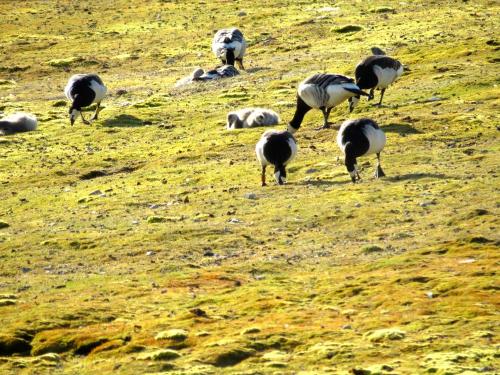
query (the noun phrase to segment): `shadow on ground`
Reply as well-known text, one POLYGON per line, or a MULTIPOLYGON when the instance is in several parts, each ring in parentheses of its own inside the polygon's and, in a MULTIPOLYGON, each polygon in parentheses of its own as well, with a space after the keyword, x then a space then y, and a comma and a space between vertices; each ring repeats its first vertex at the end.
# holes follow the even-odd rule
POLYGON ((131 115, 123 114, 121 114, 113 118, 107 119, 104 122, 104 126, 109 127, 138 127, 143 126, 145 125, 143 121, 141 119, 131 115))
POLYGON ((408 174, 400 175, 384 177, 384 180, 390 181, 395 182, 393 181, 413 180, 417 180, 425 178, 446 179, 450 178, 450 177, 443 174, 435 173, 412 173, 408 174))
POLYGON ((381 128, 384 132, 388 132, 402 134, 422 134, 422 132, 408 124, 400 123, 393 123, 383 126, 381 126, 381 128))

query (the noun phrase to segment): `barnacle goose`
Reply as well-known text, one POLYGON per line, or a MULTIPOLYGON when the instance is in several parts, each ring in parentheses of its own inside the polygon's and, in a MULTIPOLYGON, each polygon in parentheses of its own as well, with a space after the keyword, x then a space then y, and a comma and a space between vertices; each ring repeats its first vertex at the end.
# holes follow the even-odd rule
POLYGON ((86 124, 91 124, 83 117, 82 108, 89 106, 93 103, 97 103, 96 109, 90 121, 96 120, 100 111, 101 111, 100 104, 106 94, 107 89, 100 77, 95 74, 76 74, 70 78, 64 90, 66 97, 73 102, 69 110, 69 112, 71 125, 73 125, 79 114, 82 118, 82 121, 86 124))
POLYGON ((191 77, 192 81, 204 81, 223 78, 233 77, 240 74, 234 66, 230 65, 223 65, 223 66, 213 69, 209 71, 205 71, 200 68, 197 69, 193 72, 191 77))
POLYGON ((21 132, 25 132, 35 130, 37 127, 37 119, 35 115, 30 114, 26 113, 19 112, 10 115, 1 119, 0 120, 0 135, 7 135, 16 133, 21 132))
POLYGON ((374 98, 374 89, 380 89, 381 91, 380 102, 376 105, 381 106, 384 94, 387 88, 403 74, 403 65, 397 60, 384 55, 386 54, 380 49, 375 46, 372 50, 373 55, 366 58, 357 65, 355 71, 356 84, 362 89, 370 89, 369 101, 374 98))
POLYGON ((228 113, 227 118, 227 129, 249 128, 250 127, 262 126, 277 125, 280 120, 279 115, 275 112, 269 109, 261 108, 245 108, 237 111, 233 111, 228 113))
POLYGON ((377 168, 375 174, 376 178, 385 176, 380 164, 380 153, 384 148, 386 141, 386 136, 375 121, 363 117, 362 119, 348 120, 342 124, 337 136, 337 143, 345 156, 345 164, 354 184, 356 179, 360 179, 356 158, 366 155, 373 154, 377 154, 377 168))
POLYGON ((349 100, 349 109, 351 113, 357 104, 361 95, 369 96, 364 92, 355 84, 353 79, 342 75, 334 74, 316 74, 311 76, 299 84, 297 95, 297 102, 295 114, 288 126, 288 130, 292 133, 298 130, 306 113, 313 108, 319 108, 323 112, 324 120, 324 125, 319 129, 329 128, 328 119, 331 109, 346 100, 349 100))
POLYGON ((229 29, 220 29, 215 35, 212 42, 212 50, 216 57, 221 59, 223 64, 234 65, 237 61, 240 69, 244 70, 243 63, 243 59, 246 49, 246 42, 242 33, 238 28, 231 28, 229 29))
POLYGON ((257 158, 261 165, 261 178, 262 186, 266 186, 266 181, 265 172, 268 165, 274 165, 274 176, 277 183, 281 185, 285 183, 287 175, 286 170, 286 166, 295 156, 297 152, 297 147, 296 140, 290 132, 286 131, 269 130, 264 132, 256 146, 256 152, 257 158))

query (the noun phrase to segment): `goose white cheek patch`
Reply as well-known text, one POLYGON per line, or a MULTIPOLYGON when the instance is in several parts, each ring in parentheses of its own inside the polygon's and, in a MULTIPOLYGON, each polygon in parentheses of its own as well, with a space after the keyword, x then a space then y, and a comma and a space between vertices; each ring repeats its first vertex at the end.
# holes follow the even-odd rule
POLYGON ((73 109, 71 113, 70 114, 70 119, 74 121, 78 116, 80 112, 81 111, 76 110, 78 109, 73 109))

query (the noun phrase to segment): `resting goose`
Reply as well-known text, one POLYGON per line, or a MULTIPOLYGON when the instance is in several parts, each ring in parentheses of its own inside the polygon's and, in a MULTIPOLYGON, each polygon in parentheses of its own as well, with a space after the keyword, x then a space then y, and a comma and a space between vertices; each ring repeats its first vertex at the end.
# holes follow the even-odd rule
POLYGON ((249 128, 250 127, 262 126, 277 125, 280 120, 279 115, 275 112, 269 109, 261 108, 245 108, 239 110, 228 113, 227 118, 227 129, 249 128))
POLYGON ((21 132, 34 131, 37 127, 37 120, 36 116, 31 114, 19 112, 20 113, 15 113, 1 119, 0 120, 0 135, 7 135, 16 133, 21 132))

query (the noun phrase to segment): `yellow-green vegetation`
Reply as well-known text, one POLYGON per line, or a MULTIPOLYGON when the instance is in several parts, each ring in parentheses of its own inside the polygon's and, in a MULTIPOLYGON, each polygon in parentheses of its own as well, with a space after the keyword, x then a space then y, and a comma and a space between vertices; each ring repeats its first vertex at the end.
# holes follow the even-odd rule
MULTIPOLYGON (((497 1, 210 1, 0 1, 0 110, 7 114, 20 110, 37 114, 39 130, 0 138, 0 373, 22 374, 168 373, 173 374, 451 374, 498 373, 498 220, 499 6, 497 1), (381 160, 387 178, 374 180, 375 157, 361 159, 363 181, 352 185, 335 142, 336 130, 314 131, 322 121, 321 111, 310 111, 297 135, 300 151, 289 169, 289 185, 262 187, 253 148, 264 128, 228 132, 224 128, 227 111, 246 106, 268 107, 278 111, 286 123, 294 114, 296 84, 315 71, 353 75, 355 64, 376 45, 401 61, 407 68, 401 79, 388 89, 381 109, 363 99, 350 118, 368 116, 379 122, 389 139, 381 160), (209 47, 215 30, 232 26, 241 28, 249 41, 245 72, 236 78, 175 88, 174 83, 198 67, 211 68, 218 64, 209 47), (71 128, 62 91, 71 73, 98 72, 110 90, 98 121, 88 127, 79 120, 71 128)), ((346 102, 330 116, 337 125, 349 116, 346 102)))

